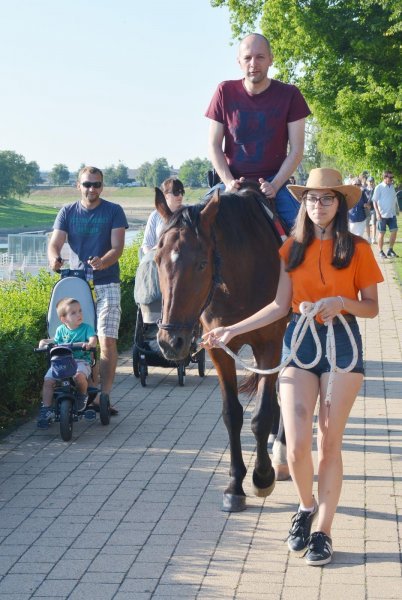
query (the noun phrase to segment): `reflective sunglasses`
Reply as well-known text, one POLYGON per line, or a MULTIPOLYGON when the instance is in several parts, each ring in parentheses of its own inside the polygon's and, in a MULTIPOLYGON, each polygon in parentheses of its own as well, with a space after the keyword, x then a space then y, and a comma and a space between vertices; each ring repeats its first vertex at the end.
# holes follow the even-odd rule
POLYGON ((85 182, 81 182, 81 184, 84 188, 88 189, 92 187, 96 189, 100 189, 102 186, 102 182, 98 181, 97 182, 83 181, 85 182))
POLYGON ((304 198, 307 204, 314 205, 318 202, 323 206, 329 206, 333 204, 336 198, 336 196, 330 195, 328 194, 321 197, 317 197, 309 194, 307 194, 304 198))

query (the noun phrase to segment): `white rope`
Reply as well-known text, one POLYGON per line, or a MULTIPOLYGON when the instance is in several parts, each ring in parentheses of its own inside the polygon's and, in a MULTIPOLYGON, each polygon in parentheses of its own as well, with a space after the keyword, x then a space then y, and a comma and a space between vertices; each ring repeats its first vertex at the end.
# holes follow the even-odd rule
MULTIPOLYGON (((316 323, 314 318, 320 310, 322 306, 322 300, 316 303, 304 302, 300 303, 300 317, 296 324, 291 340, 290 349, 290 355, 278 366, 272 369, 263 370, 249 366, 223 343, 215 340, 215 344, 221 348, 239 364, 248 371, 263 375, 269 375, 280 371, 286 367, 292 359, 300 368, 306 369, 310 369, 317 365, 322 356, 322 347, 316 329, 316 323), (316 344, 316 355, 313 361, 309 363, 302 363, 297 356, 297 352, 303 340, 308 328, 309 328, 316 344)), ((326 340, 326 356, 330 366, 330 372, 325 401, 325 405, 329 408, 331 403, 333 382, 336 372, 344 373, 349 372, 355 367, 358 357, 357 345, 353 334, 348 323, 342 314, 338 314, 338 318, 345 328, 351 344, 353 355, 350 364, 344 368, 339 367, 336 363, 336 356, 335 337, 332 319, 325 323, 328 328, 326 340)))

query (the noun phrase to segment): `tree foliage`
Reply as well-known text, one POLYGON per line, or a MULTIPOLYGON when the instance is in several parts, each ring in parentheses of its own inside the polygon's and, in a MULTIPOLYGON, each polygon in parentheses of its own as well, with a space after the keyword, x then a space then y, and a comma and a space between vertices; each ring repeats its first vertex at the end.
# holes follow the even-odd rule
POLYGON ((68 183, 70 177, 70 173, 67 166, 59 163, 60 164, 55 164, 51 171, 49 175, 50 182, 54 185, 64 185, 68 183))
POLYGON ((171 168, 169 166, 166 158, 157 158, 152 164, 148 162, 143 163, 138 169, 137 178, 140 183, 145 186, 150 187, 160 186, 163 181, 170 176, 171 172, 171 168))
POLYGON ((147 186, 152 185, 148 183, 152 166, 150 162, 145 162, 138 168, 137 175, 137 179, 143 186, 147 186))
POLYGON ((30 186, 37 184, 41 181, 38 163, 34 161, 27 163, 23 156, 9 150, 0 151, 0 198, 4 199, 12 196, 16 196, 20 197, 29 193, 30 186))
POLYGON ((153 163, 150 171, 151 185, 152 187, 157 186, 159 187, 164 180, 170 176, 171 170, 169 166, 166 158, 158 158, 153 163))
POLYGON ((128 167, 121 162, 119 162, 117 166, 112 165, 107 167, 103 170, 104 180, 105 185, 114 186, 118 184, 126 184, 128 181, 128 167))
POLYGON ((271 40, 279 79, 297 84, 305 96, 319 125, 318 144, 321 151, 335 158, 339 167, 356 172, 365 168, 377 174, 386 167, 401 175, 401 62, 400 49, 402 26, 401 16, 402 10, 399 0, 213 0, 212 6, 229 6, 234 35, 238 37, 253 30, 259 18, 262 32, 271 40))
POLYGON ((198 158, 187 160, 181 165, 178 176, 185 186, 196 188, 197 187, 205 187, 207 184, 207 174, 208 170, 212 169, 212 164, 207 158, 203 159, 196 157, 198 158))

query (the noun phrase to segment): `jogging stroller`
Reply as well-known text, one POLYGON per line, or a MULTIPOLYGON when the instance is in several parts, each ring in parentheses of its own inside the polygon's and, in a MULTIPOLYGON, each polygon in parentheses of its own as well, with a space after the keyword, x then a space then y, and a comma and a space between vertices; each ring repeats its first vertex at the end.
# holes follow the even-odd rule
MULTIPOLYGON (((60 423, 60 435, 64 441, 69 441, 72 436, 74 421, 78 421, 83 416, 89 419, 96 418, 96 412, 90 407, 99 392, 99 388, 88 385, 88 403, 84 411, 79 413, 77 409, 77 389, 72 376, 75 372, 72 351, 81 348, 81 344, 72 344, 57 346, 53 344, 48 344, 41 348, 36 348, 34 352, 43 352, 47 354, 49 365, 56 374, 57 379, 53 397, 53 407, 55 415, 55 421, 60 423)), ((53 287, 47 314, 47 327, 49 338, 53 338, 57 328, 61 323, 57 314, 56 306, 61 299, 67 297, 74 298, 79 301, 82 309, 84 322, 91 324, 96 331, 96 311, 90 286, 85 279, 84 271, 79 270, 62 269, 61 278, 53 287)), ((110 402, 107 394, 100 394, 99 407, 100 422, 104 425, 110 424, 110 402)), ((92 351, 92 371, 96 361, 96 349, 92 351)))
POLYGON ((157 341, 158 326, 156 322, 160 319, 162 302, 157 269, 154 259, 154 251, 150 251, 143 256, 138 267, 135 280, 134 297, 137 307, 137 317, 134 335, 133 354, 133 371, 135 376, 140 379, 141 385, 145 387, 148 374, 148 366, 156 366, 170 368, 177 368, 179 385, 184 386, 186 367, 191 363, 197 364, 199 376, 204 378, 205 372, 205 349, 197 349, 197 341, 201 333, 201 327, 195 332, 189 355, 182 361, 178 362, 167 360, 163 355, 157 341))

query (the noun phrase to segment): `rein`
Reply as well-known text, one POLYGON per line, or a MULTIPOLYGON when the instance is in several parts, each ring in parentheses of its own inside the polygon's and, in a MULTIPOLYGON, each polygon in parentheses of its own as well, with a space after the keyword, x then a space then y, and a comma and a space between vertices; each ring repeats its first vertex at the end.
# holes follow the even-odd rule
MULTIPOLYGON (((263 370, 258 368, 250 367, 224 344, 218 341, 215 343, 244 368, 249 371, 262 375, 268 375, 276 373, 285 368, 292 359, 300 368, 306 369, 310 369, 317 365, 322 356, 322 347, 316 329, 314 318, 320 310, 322 305, 321 301, 316 303, 302 302, 300 305, 301 318, 297 321, 291 340, 290 348, 291 350, 290 355, 278 366, 272 369, 263 370), (309 327, 317 347, 316 355, 313 361, 307 364, 300 361, 297 356, 297 351, 309 327)), ((347 332, 352 347, 353 355, 350 364, 344 368, 337 366, 336 361, 336 356, 335 337, 332 318, 326 324, 328 328, 326 342, 326 354, 330 367, 330 372, 325 401, 324 401, 327 408, 327 415, 326 424, 328 421, 329 413, 332 397, 332 391, 334 378, 336 372, 344 373, 349 372, 355 367, 358 357, 357 347, 354 336, 347 321, 341 313, 337 316, 347 332)))

